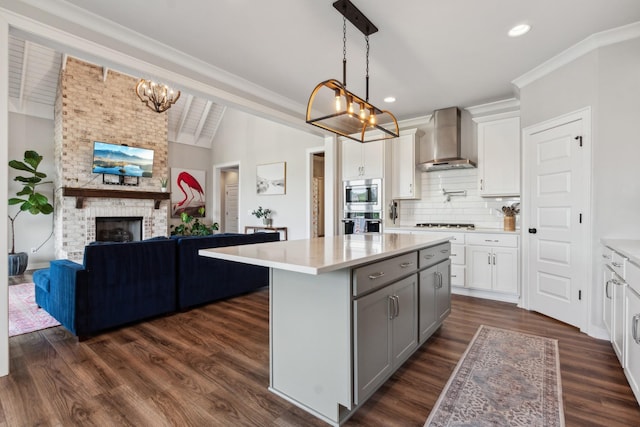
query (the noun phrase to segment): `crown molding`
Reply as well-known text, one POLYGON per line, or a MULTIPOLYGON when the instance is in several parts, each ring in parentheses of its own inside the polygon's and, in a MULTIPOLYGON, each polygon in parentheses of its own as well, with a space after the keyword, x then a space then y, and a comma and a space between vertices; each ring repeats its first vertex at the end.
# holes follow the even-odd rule
POLYGON ((624 26, 594 34, 581 41, 548 60, 526 73, 512 81, 513 85, 520 89, 549 74, 554 71, 588 53, 599 48, 613 44, 640 37, 640 22, 635 22, 624 26))
POLYGON ((497 113, 498 112, 518 112, 520 107, 520 101, 515 98, 510 98, 502 100, 464 108, 469 112, 473 118, 484 115, 497 113))

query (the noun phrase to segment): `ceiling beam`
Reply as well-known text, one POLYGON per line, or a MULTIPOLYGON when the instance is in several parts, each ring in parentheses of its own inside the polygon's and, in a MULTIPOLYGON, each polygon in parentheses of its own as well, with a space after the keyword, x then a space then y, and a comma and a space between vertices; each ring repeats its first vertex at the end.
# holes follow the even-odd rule
POLYGON ((189 114, 192 102, 194 98, 193 95, 189 94, 186 99, 184 108, 183 108, 181 116, 179 119, 175 129, 174 135, 174 139, 178 142, 178 137, 182 131, 184 125, 189 114))
POLYGON ((214 139, 216 135, 221 122, 227 107, 222 105, 217 105, 217 110, 220 110, 211 136, 209 142, 209 147, 211 147, 214 139))
POLYGON ((210 110, 213 104, 212 100, 207 102, 204 109, 202 113, 196 129, 194 133, 194 144, 197 144, 199 138, 203 128, 209 115, 210 110))
POLYGON ((20 87, 18 99, 19 101, 19 109, 22 110, 24 106, 26 80, 28 64, 28 58, 30 50, 30 42, 25 40, 23 50, 23 57, 21 75, 20 87))

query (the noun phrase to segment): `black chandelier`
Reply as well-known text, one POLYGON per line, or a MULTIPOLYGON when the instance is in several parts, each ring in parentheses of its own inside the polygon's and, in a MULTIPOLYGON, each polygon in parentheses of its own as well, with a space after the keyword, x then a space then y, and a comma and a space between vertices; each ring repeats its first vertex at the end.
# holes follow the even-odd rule
POLYGON ((399 134, 397 120, 389 111, 382 110, 369 103, 369 35, 378 31, 377 27, 360 11, 348 0, 338 0, 332 4, 343 16, 343 82, 333 79, 329 79, 318 84, 311 93, 307 107, 306 122, 339 135, 362 143, 393 138, 397 138, 399 134), (365 35, 366 47, 366 95, 364 99, 347 90, 346 85, 346 23, 347 19, 365 35))

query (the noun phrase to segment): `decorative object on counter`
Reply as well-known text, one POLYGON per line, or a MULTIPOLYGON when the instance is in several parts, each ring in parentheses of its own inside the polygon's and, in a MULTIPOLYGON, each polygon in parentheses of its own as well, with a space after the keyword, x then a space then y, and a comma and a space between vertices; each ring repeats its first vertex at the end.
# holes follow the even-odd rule
MULTIPOLYGON (((214 231, 219 230, 219 224, 216 222, 210 225, 200 222, 199 218, 192 216, 185 212, 181 212, 181 224, 177 226, 171 225, 171 235, 173 236, 177 235, 188 236, 205 236, 214 234, 214 231)), ((205 211, 204 207, 201 207, 198 212, 202 218, 204 217, 205 211)))
POLYGON ((255 210, 251 211, 251 214, 255 216, 259 219, 262 218, 263 222, 263 224, 267 227, 271 227, 272 225, 272 220, 271 216, 273 213, 272 209, 266 208, 262 208, 262 206, 259 206, 257 210, 255 210))
POLYGON ((307 107, 306 122, 339 135, 362 143, 399 137, 398 123, 394 115, 388 111, 381 110, 369 103, 369 35, 378 31, 377 27, 359 10, 348 0, 338 0, 332 4, 343 16, 343 80, 329 79, 318 84, 311 93, 307 107), (365 35, 366 49, 366 97, 362 98, 347 90, 346 77, 346 19, 365 35))
POLYGON ((522 426, 527 425, 564 426, 564 416, 557 340, 508 330, 481 325, 458 364, 425 423, 425 426, 445 426, 454 421, 458 425, 499 425, 522 426))
POLYGON ((256 170, 256 191, 258 195, 282 195, 286 194, 286 162, 280 162, 276 163, 257 165, 256 170))
POLYGON ((144 104, 152 110, 161 113, 169 109, 180 97, 180 91, 176 92, 165 84, 158 84, 150 80, 141 79, 136 86, 135 90, 137 95, 144 104))
POLYGON ((160 178, 161 190, 162 192, 166 192, 167 190, 168 178, 166 177, 162 177, 160 178))
POLYGON ((43 181, 47 176, 46 174, 37 170, 43 158, 35 151, 27 150, 24 154, 24 162, 16 160, 12 160, 7 164, 12 168, 21 171, 27 172, 28 176, 17 176, 12 180, 21 183, 21 188, 16 194, 17 197, 11 197, 8 201, 9 206, 15 205, 19 205, 19 209, 13 216, 9 215, 11 238, 11 250, 8 255, 8 260, 9 276, 19 275, 23 274, 26 269, 28 262, 28 254, 24 252, 15 253, 15 234, 14 223, 18 216, 23 212, 28 212, 33 215, 42 214, 47 215, 53 213, 53 207, 49 202, 47 196, 36 191, 37 187, 44 184, 52 183, 52 181, 43 181))
POLYGON ((510 206, 503 206, 502 211, 504 215, 504 231, 515 231, 515 215, 519 213, 520 211, 519 207, 519 203, 515 203, 510 206))

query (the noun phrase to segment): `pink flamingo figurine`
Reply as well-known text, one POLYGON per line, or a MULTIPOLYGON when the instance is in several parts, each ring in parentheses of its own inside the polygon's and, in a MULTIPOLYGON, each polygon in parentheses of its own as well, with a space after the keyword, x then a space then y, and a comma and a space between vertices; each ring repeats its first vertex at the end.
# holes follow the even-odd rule
POLYGON ((181 172, 178 176, 176 182, 178 186, 184 195, 184 199, 176 204, 176 207, 181 207, 186 204, 188 206, 195 196, 194 191, 198 192, 200 197, 200 201, 204 202, 202 198, 204 195, 203 189, 197 180, 190 174, 186 172, 181 172), (190 198, 183 185, 184 183, 190 190, 191 196, 190 198), (188 201, 190 203, 185 203, 188 201))

